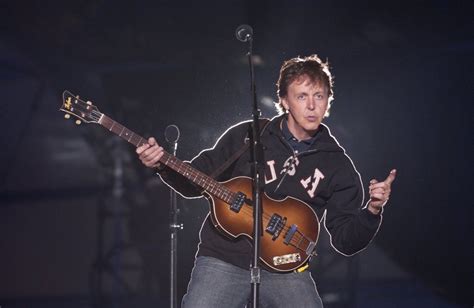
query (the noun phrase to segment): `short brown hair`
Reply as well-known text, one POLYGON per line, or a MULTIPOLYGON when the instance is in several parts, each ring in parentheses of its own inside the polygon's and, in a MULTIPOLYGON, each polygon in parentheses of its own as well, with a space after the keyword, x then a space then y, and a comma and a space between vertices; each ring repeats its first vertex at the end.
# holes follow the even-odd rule
MULTIPOLYGON (((279 114, 285 113, 285 110, 282 105, 281 100, 282 98, 286 97, 289 85, 298 78, 304 75, 308 76, 312 82, 320 82, 326 86, 328 90, 329 99, 328 100, 329 103, 328 112, 333 98, 333 78, 329 70, 329 65, 328 61, 324 62, 315 54, 303 58, 299 57, 293 58, 284 62, 280 70, 280 74, 277 83, 277 94, 280 100, 275 104, 279 114)), ((329 111, 326 115, 329 115, 329 111)))

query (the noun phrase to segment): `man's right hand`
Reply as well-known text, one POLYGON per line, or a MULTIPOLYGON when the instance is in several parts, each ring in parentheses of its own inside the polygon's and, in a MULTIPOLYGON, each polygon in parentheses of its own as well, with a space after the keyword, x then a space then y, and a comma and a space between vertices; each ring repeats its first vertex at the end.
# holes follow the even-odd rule
POLYGON ((136 153, 138 154, 139 158, 144 165, 150 168, 156 168, 160 166, 159 161, 163 155, 163 148, 156 142, 155 138, 152 137, 148 139, 148 143, 141 146, 136 149, 136 153))

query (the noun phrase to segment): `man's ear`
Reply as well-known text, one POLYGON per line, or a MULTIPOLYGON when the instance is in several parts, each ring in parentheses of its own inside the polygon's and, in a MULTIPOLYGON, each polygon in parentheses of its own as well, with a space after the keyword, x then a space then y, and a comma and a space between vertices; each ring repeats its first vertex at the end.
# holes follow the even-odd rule
POLYGON ((287 101, 286 98, 281 98, 281 103, 283 107, 285 110, 286 111, 290 110, 289 109, 289 106, 287 101))
POLYGON ((330 116, 330 112, 332 100, 329 100, 328 103, 327 108, 325 112, 324 118, 326 118, 330 116))

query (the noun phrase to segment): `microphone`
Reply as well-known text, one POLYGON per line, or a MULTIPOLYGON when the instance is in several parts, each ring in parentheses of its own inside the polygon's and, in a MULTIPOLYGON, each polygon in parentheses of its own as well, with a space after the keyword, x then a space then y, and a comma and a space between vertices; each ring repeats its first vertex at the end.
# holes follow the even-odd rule
POLYGON ((250 40, 252 40, 253 32, 253 30, 251 26, 244 24, 239 26, 238 26, 235 32, 236 36, 237 39, 242 42, 246 42, 250 40))
POLYGON ((179 128, 176 125, 172 124, 173 125, 168 125, 165 130, 165 138, 167 142, 173 145, 173 155, 176 155, 177 147, 177 141, 179 140, 180 134, 179 128))
POLYGON ((165 137, 166 141, 170 143, 174 143, 178 141, 180 136, 180 132, 178 127, 176 125, 172 124, 173 125, 168 125, 165 130, 165 137))

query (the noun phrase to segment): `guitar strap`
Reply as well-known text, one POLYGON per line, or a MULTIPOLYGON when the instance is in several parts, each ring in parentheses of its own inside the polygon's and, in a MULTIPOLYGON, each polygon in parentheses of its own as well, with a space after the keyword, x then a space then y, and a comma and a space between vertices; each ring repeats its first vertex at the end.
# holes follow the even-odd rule
MULTIPOLYGON (((222 164, 219 168, 215 169, 213 173, 209 176, 215 179, 220 175, 245 152, 246 152, 249 147, 250 143, 249 144, 248 139, 247 137, 244 141, 244 145, 222 164)), ((259 122, 261 128, 265 128, 265 126, 271 121, 268 119, 260 119, 259 122)))

